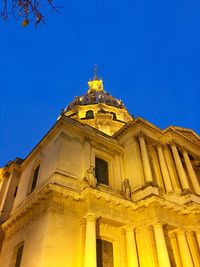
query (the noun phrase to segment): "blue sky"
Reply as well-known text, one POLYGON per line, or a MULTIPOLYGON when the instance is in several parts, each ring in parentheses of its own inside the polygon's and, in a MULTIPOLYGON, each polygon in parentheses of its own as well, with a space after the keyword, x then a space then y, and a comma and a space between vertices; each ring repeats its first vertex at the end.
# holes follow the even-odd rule
POLYGON ((76 95, 82 95, 87 89, 87 81, 93 77, 93 67, 95 63, 99 66, 99 76, 103 78, 105 89, 117 98, 122 99, 130 113, 144 118, 161 128, 174 125, 191 128, 200 134, 199 106, 200 96, 200 2, 196 0, 170 0, 166 1, 150 0, 133 1, 129 0, 120 1, 92 0, 86 1, 76 0, 59 0, 58 4, 63 6, 61 15, 49 12, 46 25, 40 25, 36 29, 32 24, 25 28, 12 18, 6 22, 0 21, 1 33, 0 52, 0 86, 1 94, 0 117, 0 167, 16 157, 24 158, 45 134, 54 123, 62 108, 66 106, 76 95))

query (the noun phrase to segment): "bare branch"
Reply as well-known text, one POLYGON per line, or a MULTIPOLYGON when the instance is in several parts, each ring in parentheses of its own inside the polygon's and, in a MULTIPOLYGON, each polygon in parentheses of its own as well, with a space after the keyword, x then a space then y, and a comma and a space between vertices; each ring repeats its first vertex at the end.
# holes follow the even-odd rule
POLYGON ((24 27, 28 25, 30 21, 34 23, 36 27, 39 23, 47 21, 45 15, 44 17, 45 7, 49 7, 54 11, 60 13, 58 9, 61 7, 58 7, 53 4, 53 0, 42 0, 43 2, 39 0, 1 0, 2 4, 2 9, 0 9, 0 18, 4 19, 4 20, 9 18, 12 14, 16 19, 21 19, 22 21, 22 26, 25 26, 24 27))

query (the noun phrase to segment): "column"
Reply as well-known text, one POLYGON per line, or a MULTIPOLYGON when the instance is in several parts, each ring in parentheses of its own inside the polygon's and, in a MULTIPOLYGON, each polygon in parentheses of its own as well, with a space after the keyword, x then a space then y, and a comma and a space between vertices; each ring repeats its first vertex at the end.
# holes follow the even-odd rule
POLYGON ((170 176, 169 175, 168 169, 166 163, 162 148, 160 144, 156 146, 157 148, 158 155, 161 168, 161 170, 163 177, 164 185, 165 183, 166 192, 172 192, 173 190, 170 176))
POLYGON ((192 165, 187 152, 184 149, 183 154, 183 155, 187 169, 193 186, 193 188, 196 194, 200 195, 200 187, 195 173, 192 165))
POLYGON ((183 230, 178 230, 176 234, 177 234, 178 245, 180 253, 182 264, 183 267, 194 267, 192 259, 189 248, 186 238, 185 233, 183 230))
POLYGON ((173 189, 176 193, 180 194, 182 191, 182 190, 180 182, 176 168, 174 160, 171 149, 168 145, 166 145, 163 147, 163 151, 167 166, 171 180, 173 189))
POLYGON ((141 152, 143 168, 144 170, 144 174, 147 185, 148 183, 151 184, 153 183, 153 179, 151 171, 150 163, 149 160, 146 146, 145 141, 145 140, 142 134, 139 134, 139 140, 141 152))
POLYGON ((197 245, 194 234, 193 232, 186 232, 186 235, 188 242, 192 257, 194 264, 195 267, 196 267, 200 266, 200 256, 197 245))
POLYGON ((135 235, 134 230, 131 226, 128 226, 126 229, 126 235, 127 259, 127 266, 130 267, 138 267, 138 259, 136 243, 135 235))
POLYGON ((154 230, 155 239, 156 243, 157 252, 159 265, 161 267, 171 267, 170 261, 169 257, 166 243, 164 234, 162 225, 159 223, 157 223, 157 224, 153 226, 154 230))
POLYGON ((88 213, 86 217, 86 229, 85 244, 84 267, 95 267, 97 266, 96 255, 96 218, 94 214, 90 213, 88 213))
POLYGON ((174 258, 176 266, 177 267, 182 267, 182 265, 179 251, 177 241, 176 236, 174 232, 171 232, 169 235, 172 247, 174 258))
POLYGON ((175 162, 179 176, 181 184, 183 190, 189 191, 189 186, 185 172, 180 158, 179 155, 178 151, 175 145, 173 144, 171 144, 172 152, 175 162))

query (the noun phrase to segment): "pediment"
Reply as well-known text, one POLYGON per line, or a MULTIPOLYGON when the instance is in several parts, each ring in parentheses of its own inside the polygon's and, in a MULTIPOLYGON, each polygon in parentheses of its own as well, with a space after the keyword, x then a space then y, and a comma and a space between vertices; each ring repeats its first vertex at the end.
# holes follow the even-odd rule
POLYGON ((173 127, 174 130, 179 133, 183 135, 187 138, 195 142, 200 144, 200 136, 196 134, 193 130, 185 128, 179 127, 173 127))

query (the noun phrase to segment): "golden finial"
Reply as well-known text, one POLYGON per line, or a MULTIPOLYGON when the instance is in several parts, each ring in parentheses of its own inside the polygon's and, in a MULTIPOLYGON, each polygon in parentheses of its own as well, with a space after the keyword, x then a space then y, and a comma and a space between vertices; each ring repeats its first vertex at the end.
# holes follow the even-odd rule
POLYGON ((95 63, 94 68, 94 77, 92 81, 91 80, 88 82, 89 88, 88 93, 95 91, 103 91, 103 82, 102 80, 98 78, 97 71, 98 67, 95 63))

